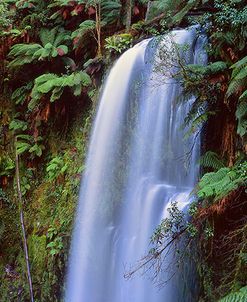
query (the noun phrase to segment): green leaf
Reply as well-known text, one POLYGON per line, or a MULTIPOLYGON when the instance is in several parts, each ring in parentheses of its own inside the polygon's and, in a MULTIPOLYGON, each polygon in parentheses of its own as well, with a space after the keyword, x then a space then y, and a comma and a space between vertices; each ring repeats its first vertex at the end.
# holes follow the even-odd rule
POLYGON ((25 152, 26 151, 28 151, 31 146, 29 143, 23 142, 17 142, 16 146, 17 150, 17 154, 19 155, 25 152))

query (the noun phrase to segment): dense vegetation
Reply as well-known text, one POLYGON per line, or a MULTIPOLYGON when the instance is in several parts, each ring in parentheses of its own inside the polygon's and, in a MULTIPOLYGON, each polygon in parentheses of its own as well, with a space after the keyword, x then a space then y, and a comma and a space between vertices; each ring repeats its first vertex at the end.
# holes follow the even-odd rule
POLYGON ((204 135, 202 165, 202 177, 196 189, 198 201, 189 211, 193 218, 187 226, 178 212, 173 220, 162 221, 151 241, 159 248, 167 237, 185 230, 197 247, 196 264, 200 287, 200 301, 216 301, 225 296, 222 301, 246 301, 247 265, 246 183, 247 179, 247 42, 247 7, 239 0, 169 1, 121 0, 58 0, 54 1, 24 0, 0 0, 0 131, 1 135, 0 158, 0 301, 30 301, 20 217, 20 213, 24 212, 26 233, 35 301, 61 301, 72 223, 91 122, 102 77, 114 58, 135 43, 146 37, 161 34, 176 26, 184 27, 199 22, 207 33, 209 41, 208 48, 209 62, 207 66, 191 65, 181 69, 184 80, 184 94, 197 96, 195 102, 184 123, 190 126, 189 134, 203 125, 204 135), (172 233, 169 227, 175 223, 177 227, 172 233), (18 191, 18 181, 21 186, 21 195, 18 191))

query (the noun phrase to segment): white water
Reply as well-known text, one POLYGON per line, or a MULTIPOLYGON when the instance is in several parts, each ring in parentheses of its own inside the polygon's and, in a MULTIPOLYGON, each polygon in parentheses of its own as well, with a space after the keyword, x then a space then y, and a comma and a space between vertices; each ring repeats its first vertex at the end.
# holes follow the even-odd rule
MULTIPOLYGON (((199 173, 198 160, 200 149, 200 138, 195 135, 185 142, 181 126, 193 100, 184 102, 180 86, 153 69, 154 58, 157 58, 157 43, 153 40, 145 40, 127 51, 121 56, 112 69, 107 79, 100 102, 91 138, 84 177, 82 182, 75 226, 72 243, 67 279, 65 301, 70 302, 165 302, 190 301, 185 297, 181 297, 177 294, 179 285, 172 281, 159 290, 153 284, 148 275, 137 276, 133 279, 126 281, 123 276, 130 264, 134 264, 148 252, 150 238, 155 228, 167 214, 167 208, 172 200, 176 200, 182 210, 188 203, 189 195, 196 182, 199 173), (194 147, 191 154, 190 165, 186 165, 185 158, 194 143, 194 147)), ((203 37, 196 38, 196 28, 188 30, 173 30, 173 40, 180 45, 189 44, 189 50, 181 53, 188 63, 197 63, 206 60, 203 48, 203 37)), ((168 50, 172 51, 172 46, 168 44, 168 50)))

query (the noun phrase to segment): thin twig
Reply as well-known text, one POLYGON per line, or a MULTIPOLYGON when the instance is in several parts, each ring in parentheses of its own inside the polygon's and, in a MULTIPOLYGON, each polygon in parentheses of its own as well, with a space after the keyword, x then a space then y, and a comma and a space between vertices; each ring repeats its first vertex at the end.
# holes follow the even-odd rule
MULTIPOLYGON (((22 230, 23 244, 24 251, 26 264, 27 273, 28 283, 29 283, 30 299, 31 302, 34 302, 31 273, 30 268, 30 264, 28 250, 27 240, 25 226, 24 220, 23 203, 23 199, 21 189, 20 179, 19 164, 19 159, 18 155, 17 150, 15 151, 16 155, 15 161, 16 163, 16 178, 18 197, 19 201, 20 221, 22 230)), ((17 142, 17 137, 15 137, 15 147, 17 142)))

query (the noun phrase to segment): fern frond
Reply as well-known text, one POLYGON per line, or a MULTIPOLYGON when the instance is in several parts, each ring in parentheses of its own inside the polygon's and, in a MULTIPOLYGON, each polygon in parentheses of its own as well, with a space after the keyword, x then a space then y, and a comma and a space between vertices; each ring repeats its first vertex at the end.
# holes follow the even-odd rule
POLYGON ((50 102, 53 102, 59 99, 62 95, 64 88, 67 87, 71 88, 74 95, 76 96, 80 95, 83 88, 89 86, 91 83, 91 79, 89 75, 82 71, 78 71, 80 72, 75 72, 69 75, 64 75, 60 76, 55 74, 44 74, 39 77, 35 79, 34 86, 32 90, 31 95, 32 100, 30 102, 28 106, 30 110, 34 109, 34 108, 38 103, 42 96, 46 94, 51 93, 50 102))
POLYGON ((205 111, 201 113, 196 115, 195 116, 191 123, 190 128, 185 134, 185 138, 187 138, 191 136, 191 134, 192 134, 199 130, 204 123, 208 120, 209 116, 214 115, 215 115, 215 112, 213 111, 205 111))
POLYGON ((210 151, 207 151, 202 157, 201 155, 200 161, 200 165, 203 167, 211 168, 215 170, 219 170, 221 168, 225 167, 225 166, 222 160, 220 159, 218 154, 214 152, 210 151))
POLYGON ((237 133, 241 136, 244 136, 247 132, 247 102, 243 102, 245 101, 238 103, 237 109, 235 114, 238 121, 237 133))
POLYGON ((243 287, 239 290, 235 292, 233 292, 229 294, 225 297, 219 300, 218 302, 246 302, 247 300, 247 286, 243 287))
POLYGON ((246 80, 244 79, 233 79, 230 83, 227 90, 226 95, 227 99, 228 98, 234 94, 238 94, 242 89, 244 87, 245 87, 246 80))
POLYGON ((39 33, 40 40, 42 44, 42 45, 44 48, 46 44, 49 43, 53 44, 55 39, 55 37, 57 33, 57 27, 55 27, 50 29, 46 28, 42 28, 39 33))
POLYGON ((215 172, 206 173, 201 179, 198 185, 199 189, 197 193, 199 198, 213 198, 215 201, 226 196, 232 191, 245 184, 247 180, 247 175, 246 170, 247 166, 247 162, 244 162, 230 168, 228 167, 224 167, 215 172))
POLYGON ((221 61, 216 61, 218 62, 215 62, 205 66, 201 65, 191 64, 189 64, 185 67, 189 70, 187 71, 198 74, 207 75, 215 74, 223 71, 227 69, 227 65, 225 62, 221 61))
POLYGON ((234 78, 234 79, 238 80, 243 79, 247 77, 247 66, 243 68, 242 67, 241 71, 238 72, 234 78))
POLYGON ((190 0, 188 1, 187 2, 187 3, 178 13, 173 16, 172 21, 175 25, 176 24, 180 23, 187 13, 194 7, 198 4, 199 4, 200 1, 196 0, 190 0))
POLYGON ((239 101, 243 101, 247 99, 247 88, 241 95, 239 98, 239 101))
POLYGON ((23 104, 23 103, 26 99, 33 85, 33 83, 32 81, 27 84, 16 89, 12 94, 11 99, 17 104, 23 104))
POLYGON ((110 24, 116 21, 120 16, 121 6, 122 8, 121 2, 117 0, 116 1, 110 0, 112 1, 107 0, 104 0, 102 1, 101 2, 102 23, 105 24, 110 24))
POLYGON ((234 69, 239 68, 246 66, 247 62, 247 56, 245 56, 245 57, 233 64, 230 68, 234 69))

